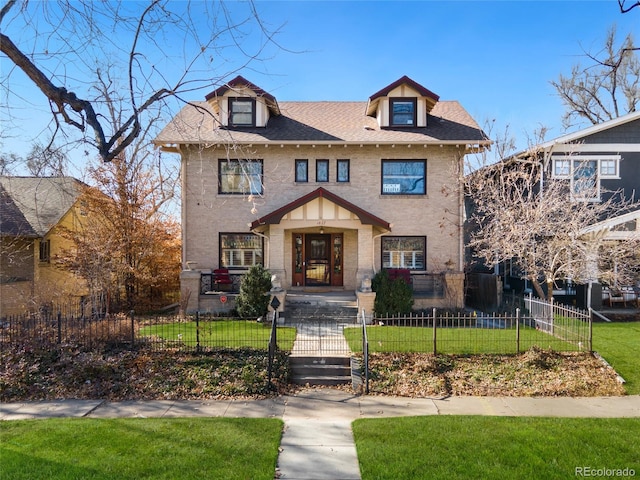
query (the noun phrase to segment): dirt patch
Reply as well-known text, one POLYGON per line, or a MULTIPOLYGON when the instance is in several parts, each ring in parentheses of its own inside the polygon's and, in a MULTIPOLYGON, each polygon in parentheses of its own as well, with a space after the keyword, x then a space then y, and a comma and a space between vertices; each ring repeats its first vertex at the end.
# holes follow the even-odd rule
POLYGON ((371 393, 412 397, 457 396, 614 396, 625 394, 624 388, 619 382, 615 371, 593 355, 586 353, 562 353, 534 348, 520 355, 485 355, 461 356, 422 354, 373 354, 370 359, 371 372, 369 388, 371 393))

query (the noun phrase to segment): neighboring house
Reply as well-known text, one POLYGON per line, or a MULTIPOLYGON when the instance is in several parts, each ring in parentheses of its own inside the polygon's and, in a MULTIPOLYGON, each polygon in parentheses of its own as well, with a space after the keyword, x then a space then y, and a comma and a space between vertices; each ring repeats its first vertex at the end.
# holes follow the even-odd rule
POLYGON ((78 299, 87 293, 84 281, 57 267, 53 261, 56 254, 69 246, 69 241, 60 235, 61 228, 77 229, 81 213, 78 198, 85 184, 71 177, 18 177, 0 176, 0 316, 24 313, 48 304, 78 299))
POLYGON ((207 95, 205 100, 188 103, 154 140, 163 150, 182 155, 182 219, 183 257, 182 290, 190 310, 216 308, 207 292, 216 290, 214 269, 227 269, 232 277, 242 274, 253 264, 262 263, 277 279, 285 290, 318 288, 357 291, 382 268, 401 269, 412 276, 417 306, 463 306, 463 252, 462 195, 459 178, 464 155, 491 144, 477 124, 457 101, 440 101, 438 95, 405 76, 361 101, 278 102, 275 97, 240 76, 207 95))
MULTIPOLYGON (((535 146, 511 157, 513 159, 538 162, 544 167, 546 181, 559 180, 569 182, 571 192, 567 202, 574 201, 601 202, 616 194, 628 199, 638 200, 640 193, 640 112, 633 112, 613 120, 607 121, 535 146)), ((585 239, 590 236, 599 242, 636 239, 640 236, 640 209, 636 209, 622 211, 593 225, 586 226, 583 232, 585 239)), ((508 265, 501 265, 501 273, 505 286, 517 290, 522 288, 522 280, 508 265)), ((597 257, 594 257, 594 264, 591 268, 596 281, 599 277, 597 271, 597 257)), ((592 306, 599 307, 599 299, 594 296, 592 306)), ((585 307, 585 299, 578 298, 578 303, 585 307)))

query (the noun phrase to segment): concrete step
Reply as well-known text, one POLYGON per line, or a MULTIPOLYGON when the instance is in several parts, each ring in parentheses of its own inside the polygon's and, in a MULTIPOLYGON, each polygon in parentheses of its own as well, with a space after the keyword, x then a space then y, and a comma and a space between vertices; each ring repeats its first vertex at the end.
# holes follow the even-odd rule
POLYGON ((338 385, 351 383, 351 362, 350 357, 343 356, 331 357, 297 356, 291 356, 289 360, 292 374, 292 383, 302 385, 338 385))

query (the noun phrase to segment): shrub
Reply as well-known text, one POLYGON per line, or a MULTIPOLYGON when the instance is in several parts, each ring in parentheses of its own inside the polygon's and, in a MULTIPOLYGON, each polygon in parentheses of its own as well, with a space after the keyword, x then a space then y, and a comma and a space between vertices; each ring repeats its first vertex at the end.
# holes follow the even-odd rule
POLYGON ((236 308, 239 315, 246 318, 256 318, 267 314, 270 298, 267 294, 271 288, 271 273, 261 265, 253 265, 243 277, 241 282, 240 291, 236 301, 236 308))
POLYGON ((378 315, 389 315, 410 313, 413 305, 413 294, 411 286, 405 282, 403 278, 390 279, 387 270, 383 269, 375 275, 372 281, 372 290, 376 292, 376 296, 374 306, 375 313, 378 315))

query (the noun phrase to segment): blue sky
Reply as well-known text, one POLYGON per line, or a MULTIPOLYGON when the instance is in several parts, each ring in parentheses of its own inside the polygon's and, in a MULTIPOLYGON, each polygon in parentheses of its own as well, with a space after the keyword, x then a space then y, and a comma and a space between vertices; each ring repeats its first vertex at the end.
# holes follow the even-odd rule
MULTIPOLYGON (((278 1, 256 0, 256 7, 264 22, 272 29, 282 25, 277 41, 286 49, 269 49, 267 59, 239 73, 281 100, 366 100, 371 95, 405 74, 437 94, 444 100, 458 100, 479 123, 494 119, 501 131, 507 124, 523 149, 527 144, 527 136, 542 125, 550 128, 549 139, 562 135, 561 120, 563 107, 549 82, 568 72, 575 63, 588 63, 582 52, 596 53, 602 46, 609 28, 616 24, 619 40, 632 31, 640 43, 640 9, 621 15, 616 0, 596 1, 428 1, 278 1)), ((18 128, 19 134, 9 140, 0 138, 2 151, 26 154, 40 125, 48 123, 50 114, 43 96, 37 91, 30 92, 26 80, 22 94, 31 104, 27 110, 34 113, 18 128)), ((202 100, 207 91, 189 93, 189 99, 202 100)), ((12 81, 18 85, 15 75, 12 81)))
POLYGON ((434 92, 444 100, 458 100, 480 124, 491 118, 499 125, 508 125, 520 144, 526 147, 526 136, 542 125, 550 128, 550 139, 564 134, 561 124, 563 107, 550 82, 562 74, 568 75, 574 63, 587 64, 582 51, 594 53, 602 48, 608 29, 615 24, 620 39, 635 31, 636 43, 640 41, 640 10, 621 15, 616 1, 453 1, 443 2, 427 1, 389 2, 385 1, 257 2, 258 8, 274 21, 282 17, 287 20, 280 42, 303 53, 281 54, 264 67, 268 75, 246 73, 260 86, 282 100, 363 100, 405 74, 434 92))

